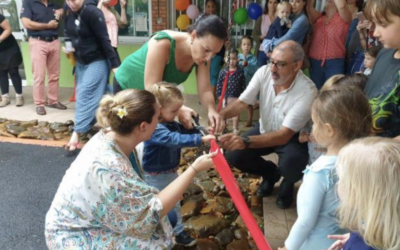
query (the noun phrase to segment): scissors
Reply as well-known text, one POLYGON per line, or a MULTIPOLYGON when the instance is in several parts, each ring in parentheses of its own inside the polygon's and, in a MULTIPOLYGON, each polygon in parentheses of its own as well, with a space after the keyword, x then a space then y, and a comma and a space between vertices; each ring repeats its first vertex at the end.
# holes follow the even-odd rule
MULTIPOLYGON (((194 128, 200 131, 200 133, 204 136, 209 134, 209 131, 207 129, 200 125, 200 121, 199 123, 200 117, 198 113, 197 116, 192 115, 192 118, 194 122, 195 123, 194 128)), ((218 139, 219 134, 215 134, 216 142, 219 142, 219 137, 218 139)))

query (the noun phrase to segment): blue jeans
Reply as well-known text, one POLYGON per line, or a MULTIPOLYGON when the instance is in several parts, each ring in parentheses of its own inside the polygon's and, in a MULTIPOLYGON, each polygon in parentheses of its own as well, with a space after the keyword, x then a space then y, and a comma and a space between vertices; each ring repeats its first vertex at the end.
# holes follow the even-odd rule
POLYGON ((321 65, 322 61, 320 60, 316 60, 311 58, 311 62, 310 77, 312 81, 313 81, 318 89, 318 90, 321 89, 325 82, 327 80, 331 77, 338 74, 344 74, 345 72, 345 58, 337 59, 332 59, 326 60, 324 65, 322 67, 321 65))
POLYGON ((259 68, 265 65, 269 62, 269 59, 265 53, 265 52, 260 50, 258 54, 257 60, 257 64, 258 68, 259 68))
MULTIPOLYGON (((156 188, 161 191, 162 190, 175 180, 178 176, 177 172, 173 173, 164 173, 156 175, 151 175, 146 172, 144 172, 144 179, 148 185, 152 186, 156 188)), ((184 227, 182 222, 181 211, 180 213, 181 208, 180 203, 178 201, 174 208, 174 210, 176 214, 176 224, 173 230, 175 235, 177 235, 184 231, 184 227)), ((171 210, 167 217, 172 219, 171 224, 173 224, 174 215, 171 210)))

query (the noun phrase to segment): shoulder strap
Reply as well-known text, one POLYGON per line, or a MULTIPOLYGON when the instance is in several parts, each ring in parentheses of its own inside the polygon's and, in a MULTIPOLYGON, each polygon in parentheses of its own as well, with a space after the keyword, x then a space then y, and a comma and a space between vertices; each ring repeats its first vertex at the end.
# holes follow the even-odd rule
POLYGON ((153 37, 154 35, 155 40, 168 39, 171 43, 170 50, 170 54, 169 59, 167 63, 169 64, 172 58, 174 62, 175 56, 175 49, 176 45, 175 41, 169 34, 164 31, 160 31, 155 33, 150 37, 153 37))

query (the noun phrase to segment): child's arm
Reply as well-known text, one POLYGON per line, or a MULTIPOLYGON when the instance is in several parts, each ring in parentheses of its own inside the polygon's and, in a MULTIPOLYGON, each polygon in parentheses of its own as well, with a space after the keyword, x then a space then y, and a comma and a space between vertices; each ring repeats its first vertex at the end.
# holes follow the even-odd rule
POLYGON ((253 55, 251 53, 249 57, 248 55, 247 61, 248 65, 247 68, 247 72, 251 75, 253 76, 257 70, 258 69, 257 64, 257 58, 253 55))
MULTIPOLYGON (((317 222, 318 217, 321 207, 323 201, 328 188, 326 181, 325 171, 321 171, 316 173, 310 171, 306 179, 305 177, 301 186, 301 198, 301 203, 298 209, 298 217, 290 232, 289 236, 285 242, 285 245, 288 250, 299 249, 305 241, 314 227, 317 222)), ((333 186, 330 188, 334 188, 333 186)))
POLYGON ((202 139, 200 134, 182 134, 178 132, 170 131, 167 127, 162 125, 158 125, 151 138, 148 142, 149 144, 162 146, 175 147, 177 148, 188 147, 198 146, 202 144, 202 139))

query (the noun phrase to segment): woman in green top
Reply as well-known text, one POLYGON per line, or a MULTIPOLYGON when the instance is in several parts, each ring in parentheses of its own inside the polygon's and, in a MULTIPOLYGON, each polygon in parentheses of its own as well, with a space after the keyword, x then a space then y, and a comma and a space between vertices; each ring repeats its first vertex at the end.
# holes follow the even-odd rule
MULTIPOLYGON (((125 59, 116 73, 114 85, 114 93, 126 89, 147 89, 153 84, 161 81, 165 81, 177 84, 183 83, 188 77, 194 67, 196 68, 197 89, 200 101, 208 110, 208 116, 211 126, 217 131, 222 131, 224 124, 222 119, 216 111, 213 93, 209 83, 210 79, 210 61, 213 56, 220 51, 227 37, 227 27, 223 20, 219 17, 214 15, 203 15, 192 25, 188 27, 188 32, 179 32, 168 30, 158 32, 154 34, 146 44, 125 59)), ((184 105, 178 112, 178 117, 181 123, 188 129, 192 128, 191 117, 195 112, 184 105)))

